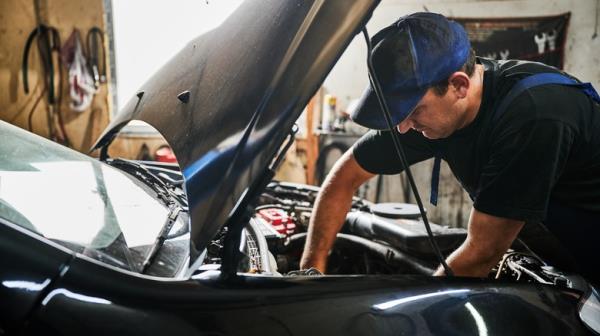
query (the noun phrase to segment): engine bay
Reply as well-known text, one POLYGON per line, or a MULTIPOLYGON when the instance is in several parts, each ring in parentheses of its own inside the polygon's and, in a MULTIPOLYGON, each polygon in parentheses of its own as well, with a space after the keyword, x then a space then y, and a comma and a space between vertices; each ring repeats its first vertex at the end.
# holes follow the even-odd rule
MULTIPOLYGON (((439 264, 422 223, 414 212, 403 210, 407 205, 399 203, 375 204, 354 196, 351 209, 329 255, 327 275, 371 275, 402 274, 431 275, 439 264)), ((318 187, 291 183, 271 182, 261 196, 253 214, 243 231, 240 247, 243 257, 238 266, 238 273, 283 276, 298 269, 315 200, 319 191, 318 187)), ((564 273, 548 264, 520 243, 516 243, 504 256, 495 268, 489 273, 488 278, 516 282, 532 282, 567 287, 576 287, 581 280, 578 276, 564 273)), ((449 227, 431 223, 431 229, 442 252, 446 257, 463 242, 467 234, 466 229, 449 227)), ((219 269, 227 227, 207 247, 204 262, 199 271, 219 269)))

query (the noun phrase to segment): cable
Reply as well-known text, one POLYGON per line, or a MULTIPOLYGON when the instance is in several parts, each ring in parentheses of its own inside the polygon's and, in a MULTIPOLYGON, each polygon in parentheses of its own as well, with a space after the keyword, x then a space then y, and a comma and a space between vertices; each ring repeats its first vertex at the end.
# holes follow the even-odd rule
MULTIPOLYGON (((58 46, 57 51, 59 56, 58 67, 58 94, 56 104, 56 111, 57 119, 60 131, 62 135, 62 144, 68 147, 71 147, 70 139, 67 133, 62 114, 62 105, 63 83, 63 72, 60 63, 60 43, 58 42, 58 46)), ((93 110, 91 115, 90 118, 93 118, 93 110)))
POLYGON ((43 99, 46 92, 46 88, 45 84, 43 84, 43 88, 41 93, 40 94, 40 95, 35 101, 29 113, 28 114, 27 123, 28 121, 28 130, 33 133, 33 123, 32 121, 33 115, 38 105, 42 99, 43 99))
POLYGON ((421 214, 424 225, 428 234, 429 241, 447 276, 453 276, 454 274, 450 267, 447 264, 434 238, 417 188, 402 148, 398 135, 394 130, 394 126, 392 123, 391 116, 381 88, 378 80, 376 76, 372 62, 372 46, 366 27, 362 31, 367 44, 367 62, 369 75, 369 79, 374 90, 388 126, 391 132, 395 149, 403 167, 414 195, 421 214))

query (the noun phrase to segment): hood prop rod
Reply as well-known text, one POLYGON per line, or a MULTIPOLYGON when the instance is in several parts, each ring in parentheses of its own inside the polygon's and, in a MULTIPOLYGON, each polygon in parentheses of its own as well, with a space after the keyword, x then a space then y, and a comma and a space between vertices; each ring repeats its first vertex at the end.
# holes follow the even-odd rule
POLYGON ((375 92, 384 117, 389 128, 397 155, 400 160, 406 174, 414 196, 420 211, 422 220, 426 229, 430 243, 447 276, 454 276, 453 272, 446 262, 433 235, 417 188, 407 161, 404 152, 401 142, 397 133, 394 129, 396 125, 393 125, 391 115, 383 94, 381 87, 375 72, 372 61, 372 45, 366 27, 362 31, 366 41, 367 47, 367 63, 370 83, 375 92))
POLYGON ((224 242, 220 279, 223 281, 232 281, 238 278, 237 273, 238 265, 244 256, 239 249, 241 241, 242 230, 248 223, 254 214, 258 196, 263 191, 273 178, 277 169, 280 165, 285 157, 286 153, 294 142, 298 127, 295 123, 284 146, 276 153, 271 165, 267 167, 265 172, 256 183, 249 187, 242 199, 235 208, 234 213, 229 219, 227 225, 227 231, 224 242))

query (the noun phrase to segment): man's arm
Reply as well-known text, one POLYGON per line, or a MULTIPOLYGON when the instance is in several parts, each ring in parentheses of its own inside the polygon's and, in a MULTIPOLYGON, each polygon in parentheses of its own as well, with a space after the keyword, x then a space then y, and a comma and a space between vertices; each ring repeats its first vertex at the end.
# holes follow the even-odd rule
POLYGON ((300 269, 307 269, 313 266, 325 274, 328 254, 334 243, 336 236, 343 224, 347 213, 351 206, 352 197, 361 184, 375 175, 360 167, 353 156, 351 148, 338 160, 325 179, 315 203, 314 210, 310 221, 306 243, 300 264, 300 269))
MULTIPOLYGON (((486 277, 490 271, 499 261, 503 255, 509 248, 523 226, 523 221, 502 218, 486 214, 473 208, 471 214, 468 226, 468 234, 466 239, 461 246, 448 257, 446 261, 456 276, 463 276, 486 277)), ((440 266, 434 275, 445 275, 444 270, 440 266)))

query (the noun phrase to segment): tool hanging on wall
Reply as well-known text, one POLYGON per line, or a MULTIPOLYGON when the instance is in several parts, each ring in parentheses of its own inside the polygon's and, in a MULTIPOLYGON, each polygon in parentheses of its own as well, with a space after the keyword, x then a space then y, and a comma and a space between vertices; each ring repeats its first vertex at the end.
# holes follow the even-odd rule
POLYGON ((89 108, 92 102, 96 89, 94 85, 94 79, 88 68, 81 43, 80 34, 78 30, 74 29, 70 36, 62 47, 61 54, 61 59, 65 67, 68 71, 69 95, 70 99, 69 105, 72 110, 78 112, 82 112, 89 108))
POLYGON ((46 75, 44 84, 47 90, 49 103, 55 103, 57 99, 54 79, 55 71, 51 52, 60 50, 60 41, 58 32, 55 28, 46 26, 42 24, 38 26, 31 32, 26 41, 23 57, 22 69, 24 90, 26 94, 29 94, 28 69, 28 61, 30 49, 34 39, 38 37, 37 42, 38 50, 43 69, 46 75))
POLYGON ((60 54, 60 37, 57 29, 53 27, 40 23, 39 6, 38 1, 34 1, 34 5, 36 17, 37 25, 29 35, 26 41, 22 61, 22 72, 24 92, 29 95, 28 64, 31 47, 34 39, 36 39, 38 52, 43 72, 43 88, 40 96, 33 105, 28 117, 28 127, 31 132, 33 128, 32 118, 38 104, 43 96, 47 94, 47 117, 49 138, 70 147, 70 142, 67 134, 65 130, 60 109, 62 90, 62 76, 60 66, 55 67, 55 63, 53 53, 60 54), (61 132, 58 132, 55 126, 57 123, 61 132))
MULTIPOLYGON (((22 68, 23 84, 25 93, 29 95, 28 64, 30 51, 34 38, 37 42, 37 48, 42 66, 43 76, 43 87, 41 95, 47 94, 47 113, 49 138, 53 140, 69 146, 69 140, 65 130, 60 111, 60 106, 62 91, 62 79, 60 67, 55 67, 53 53, 60 53, 60 39, 57 29, 55 28, 40 24, 29 35, 25 45, 22 63, 22 68), (58 123, 61 133, 57 132, 55 124, 58 123)), ((34 104, 34 108, 30 112, 28 119, 28 127, 31 132, 33 129, 32 117, 38 104, 34 104)))
POLYGON ((106 83, 106 52, 104 44, 104 33, 99 27, 92 27, 88 32, 86 38, 86 51, 88 62, 89 71, 93 75, 95 88, 98 89, 100 85, 106 83), (98 61, 101 60, 101 63, 98 61))

